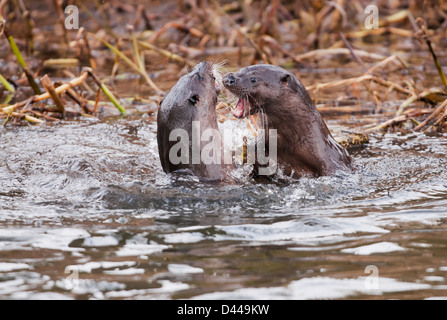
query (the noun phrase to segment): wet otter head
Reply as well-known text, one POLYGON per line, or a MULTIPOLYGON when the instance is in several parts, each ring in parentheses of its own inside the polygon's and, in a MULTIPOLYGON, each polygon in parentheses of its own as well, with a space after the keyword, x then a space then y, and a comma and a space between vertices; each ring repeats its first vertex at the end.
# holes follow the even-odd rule
POLYGON ((220 86, 217 81, 219 76, 216 65, 210 62, 201 62, 190 72, 180 78, 162 102, 160 108, 160 114, 165 120, 185 122, 188 120, 192 121, 197 120, 204 116, 211 116, 216 113, 213 110, 217 103, 217 96, 220 90, 220 86))
POLYGON ((305 103, 311 103, 310 99, 304 87, 298 79, 291 73, 282 68, 270 65, 256 65, 243 68, 238 73, 228 73, 223 80, 225 87, 239 98, 239 100, 233 112, 234 116, 238 118, 242 118, 258 112, 264 112, 270 116, 274 116, 277 110, 277 106, 283 104, 286 95, 293 94, 297 94, 302 97, 305 103))
POLYGON ((212 165, 208 166, 202 163, 195 163, 191 160, 193 151, 192 144, 193 128, 200 128, 200 134, 207 129, 213 129, 218 130, 216 110, 217 96, 220 90, 219 79, 221 76, 218 70, 219 65, 209 62, 201 62, 189 73, 181 77, 177 83, 172 88, 160 105, 157 118, 157 138, 158 146, 161 162, 164 172, 168 173, 180 169, 189 169, 194 175, 212 179, 219 179, 219 174, 220 168, 212 165), (177 135, 178 132, 184 132, 188 137, 188 141, 183 141, 185 147, 182 151, 187 154, 188 161, 172 161, 172 155, 171 150, 174 145, 178 144, 177 135))
MULTIPOLYGON (((267 121, 262 125, 277 132, 277 140, 274 144, 277 151, 277 163, 283 167, 286 174, 292 174, 297 177, 310 175, 314 176, 329 175, 340 169, 351 169, 351 160, 348 154, 332 137, 325 123, 301 82, 293 74, 282 68, 270 65, 255 65, 243 68, 236 73, 229 73, 225 75, 223 82, 226 88, 238 97, 238 102, 232 114, 239 119, 258 112, 267 115, 267 121)), ((254 171, 258 170, 255 165, 254 171)))

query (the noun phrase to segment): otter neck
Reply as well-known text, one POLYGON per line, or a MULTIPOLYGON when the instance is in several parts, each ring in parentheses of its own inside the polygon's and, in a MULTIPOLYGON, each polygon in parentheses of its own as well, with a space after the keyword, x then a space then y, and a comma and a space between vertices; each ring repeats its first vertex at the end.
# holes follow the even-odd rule
POLYGON ((309 107, 300 103, 297 104, 291 99, 290 107, 286 107, 278 103, 277 106, 281 106, 281 109, 278 109, 273 112, 268 112, 271 110, 265 110, 268 121, 268 129, 276 129, 278 134, 284 143, 293 143, 296 147, 296 143, 301 141, 306 137, 312 133, 311 127, 316 124, 319 124, 319 120, 314 113, 313 110, 309 110, 309 107))

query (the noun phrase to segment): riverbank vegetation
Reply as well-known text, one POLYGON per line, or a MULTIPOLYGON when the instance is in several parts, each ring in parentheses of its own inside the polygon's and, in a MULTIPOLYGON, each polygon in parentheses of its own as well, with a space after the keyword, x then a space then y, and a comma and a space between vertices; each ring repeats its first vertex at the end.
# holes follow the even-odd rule
MULTIPOLYGON (((251 0, 229 1, 202 0, 152 1, 120 1, 2 0, 0 6, 0 121, 2 125, 42 124, 85 117, 148 115, 156 112, 159 103, 171 86, 186 70, 202 60, 225 61, 224 71, 258 63, 274 64, 291 70, 303 81, 323 116, 357 117, 356 130, 360 132, 397 131, 447 132, 447 1, 384 0, 375 2, 377 6, 370 6, 368 1, 325 0, 287 1, 259 1, 251 0)), ((218 106, 219 121, 231 120, 231 104, 224 99, 218 106)))

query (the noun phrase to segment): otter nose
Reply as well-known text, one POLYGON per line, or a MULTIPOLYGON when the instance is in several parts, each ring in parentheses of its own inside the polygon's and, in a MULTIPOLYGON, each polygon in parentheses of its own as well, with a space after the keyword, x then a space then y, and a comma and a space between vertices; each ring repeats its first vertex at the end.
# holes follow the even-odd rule
POLYGON ((236 78, 231 74, 225 77, 224 82, 226 86, 233 86, 236 82, 236 78))

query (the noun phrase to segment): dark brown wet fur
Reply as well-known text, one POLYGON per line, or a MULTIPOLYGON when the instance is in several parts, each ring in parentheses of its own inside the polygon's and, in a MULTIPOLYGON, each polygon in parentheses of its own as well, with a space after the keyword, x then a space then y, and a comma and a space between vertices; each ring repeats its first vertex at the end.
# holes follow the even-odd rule
MULTIPOLYGON (((249 102, 250 110, 245 110, 243 117, 259 112, 266 114, 268 129, 277 129, 277 158, 278 166, 283 168, 285 174, 299 178, 305 176, 324 176, 333 174, 338 170, 351 171, 353 167, 351 158, 347 151, 334 140, 325 123, 301 82, 291 73, 282 68, 270 65, 254 65, 242 69, 238 72, 226 74, 223 81, 226 88, 239 97, 247 97, 249 102)), ((256 175, 257 168, 255 164, 254 174, 256 175)))
MULTIPOLYGON (((199 64, 189 73, 180 78, 161 103, 157 117, 157 140, 160 159, 164 172, 169 173, 177 171, 184 172, 197 176, 206 181, 220 181, 225 179, 228 167, 222 164, 206 164, 201 161, 195 165, 192 160, 192 139, 193 121, 200 121, 200 135, 207 129, 213 129, 218 130, 216 110, 217 98, 218 93, 215 86, 215 80, 213 71, 214 65, 210 62, 203 62, 199 64), (170 141, 169 136, 174 129, 183 129, 189 134, 189 163, 185 163, 173 164, 169 157, 169 153, 172 147, 178 143, 178 141, 170 141)), ((215 147, 221 149, 221 155, 223 155, 223 144, 217 143, 215 147)), ((200 142, 200 152, 205 145, 211 142, 200 142)))

